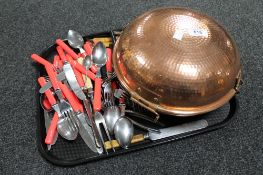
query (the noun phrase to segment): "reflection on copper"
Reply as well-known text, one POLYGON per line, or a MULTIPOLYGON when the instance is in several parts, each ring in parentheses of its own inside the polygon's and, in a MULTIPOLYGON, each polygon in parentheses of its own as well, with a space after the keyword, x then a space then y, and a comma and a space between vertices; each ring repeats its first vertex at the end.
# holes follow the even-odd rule
POLYGON ((198 68, 192 65, 186 64, 181 64, 179 67, 179 72, 180 72, 184 75, 194 78, 198 77, 198 68))
POLYGON ((211 18, 198 12, 187 9, 179 8, 163 8, 150 11, 143 14, 127 25, 118 39, 114 48, 113 57, 114 67, 118 78, 123 87, 130 93, 132 97, 141 103, 160 113, 164 113, 181 116, 189 116, 204 113, 216 109, 224 104, 235 95, 237 79, 240 78, 241 70, 240 60, 237 48, 234 42, 224 28, 211 18))

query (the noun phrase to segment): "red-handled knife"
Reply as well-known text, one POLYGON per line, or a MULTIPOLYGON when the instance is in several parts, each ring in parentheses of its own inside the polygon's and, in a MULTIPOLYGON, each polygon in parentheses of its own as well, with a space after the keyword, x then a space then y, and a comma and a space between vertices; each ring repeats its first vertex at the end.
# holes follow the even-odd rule
POLYGON ((85 51, 87 55, 91 55, 92 53, 92 47, 90 42, 88 41, 83 45, 85 46, 83 46, 85 51))
POLYGON ((57 39, 56 42, 62 49, 63 47, 63 51, 64 50, 71 56, 75 59, 79 58, 78 57, 78 55, 66 44, 65 44, 63 40, 59 39, 57 39))
MULTIPOLYGON (((82 73, 77 70, 77 69, 73 67, 73 70, 76 77, 78 83, 81 88, 83 88, 85 85, 82 75, 82 73)), ((68 53, 66 56, 67 60, 69 60, 71 63, 73 60, 73 59, 68 53)))
MULTIPOLYGON (((57 115, 53 115, 55 116, 53 117, 49 127, 48 130, 45 141, 46 144, 49 145, 53 143, 57 132, 56 128, 57 128, 58 117, 57 115)), ((53 110, 57 110, 55 106, 57 105, 56 99, 54 97, 51 90, 50 89, 46 91, 45 94, 49 102, 52 106, 55 109, 53 110)), ((45 85, 46 81, 44 77, 39 77, 38 80, 38 82, 42 88, 45 85)), ((57 114, 57 112, 54 113, 57 114)))
POLYGON ((55 55, 53 61, 53 66, 57 69, 59 70, 62 69, 63 64, 59 56, 57 55, 55 55))
POLYGON ((107 54, 108 58, 107 56, 106 69, 108 74, 108 78, 109 78, 109 74, 111 74, 113 70, 112 63, 112 50, 110 48, 106 48, 107 54))
POLYGON ((76 112, 80 111, 83 112, 83 108, 80 101, 79 102, 78 97, 77 99, 75 95, 64 83, 63 85, 60 81, 59 84, 59 85, 63 93, 70 104, 73 110, 76 112))
POLYGON ((93 105, 93 109, 96 111, 100 111, 101 109, 101 105, 102 107, 101 102, 101 89, 102 79, 98 77, 96 77, 95 80, 94 95, 93 105))
POLYGON ((67 60, 66 57, 66 56, 63 50, 60 46, 57 46, 56 49, 58 53, 58 54, 63 62, 65 62, 67 60))
POLYGON ((56 78, 56 72, 55 72, 52 64, 43 58, 36 54, 32 54, 31 57, 34 60, 44 65, 47 73, 50 79, 50 81, 56 93, 56 90, 59 90, 59 87, 57 82, 58 82, 56 78))

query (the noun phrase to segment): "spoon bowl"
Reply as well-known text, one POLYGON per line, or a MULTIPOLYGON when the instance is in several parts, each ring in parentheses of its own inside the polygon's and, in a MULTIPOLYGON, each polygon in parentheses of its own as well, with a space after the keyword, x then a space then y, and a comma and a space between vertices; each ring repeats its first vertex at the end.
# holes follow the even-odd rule
POLYGON ((81 49, 84 43, 84 40, 82 36, 77 32, 73 30, 69 30, 68 33, 67 37, 69 45, 74 48, 76 48, 81 49))
POLYGON ((64 117, 65 118, 60 118, 58 121, 57 126, 57 130, 60 135, 64 138, 68 140, 75 140, 77 138, 78 132, 79 131, 75 130, 70 126, 68 118, 64 117))
POLYGON ((108 107, 105 109, 103 117, 104 117, 106 124, 111 135, 112 133, 113 135, 114 130, 114 126, 117 121, 121 116, 120 113, 120 109, 116 106, 112 106, 108 107))
POLYGON ((115 137, 119 144, 122 148, 127 149, 131 142, 132 138, 134 134, 134 128, 132 123, 129 119, 125 118, 119 118, 115 124, 114 129, 114 131, 115 137))
POLYGON ((98 42, 94 47, 92 51, 92 60, 94 64, 98 67, 101 67, 105 65, 107 60, 107 55, 106 48, 102 42, 98 42))
POLYGON ((84 58, 83 62, 83 66, 88 70, 92 65, 91 57, 88 55, 84 58))

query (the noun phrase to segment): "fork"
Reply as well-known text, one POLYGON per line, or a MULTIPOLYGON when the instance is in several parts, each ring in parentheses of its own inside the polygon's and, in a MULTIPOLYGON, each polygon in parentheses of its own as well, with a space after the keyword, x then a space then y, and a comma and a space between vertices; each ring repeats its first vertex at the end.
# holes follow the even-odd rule
MULTIPOLYGON (((67 103, 63 98, 59 104, 53 95, 53 94, 51 90, 49 90, 45 92, 45 94, 52 107, 55 111, 57 115, 57 117, 56 122, 51 122, 51 124, 49 127, 45 142, 49 144, 52 142, 53 142, 54 136, 54 134, 56 131, 57 130, 61 136, 68 140, 72 140, 76 139, 78 132, 76 125, 74 125, 75 122, 71 120, 71 109, 68 103, 67 103)), ((38 81, 41 86, 44 86, 46 82, 46 79, 43 77, 39 77, 38 81)))
MULTIPOLYGON (((76 123, 77 123, 77 122, 74 116, 75 116, 74 112, 71 106, 67 101, 63 99, 64 97, 62 94, 61 98, 59 98, 60 103, 58 103, 58 107, 60 111, 60 118, 66 118, 70 127, 69 127, 71 130, 71 132, 76 133, 78 132, 78 127, 76 123)), ((62 86, 63 86, 61 82, 58 82, 60 89, 62 89, 61 87, 62 86)), ((49 77, 45 77, 46 81, 50 81, 50 78, 49 77)), ((63 92, 63 89, 62 91, 64 95, 67 92, 63 92)))
MULTIPOLYGON (((104 145, 104 141, 102 133, 100 126, 101 123, 106 133, 107 137, 111 144, 112 142, 112 140, 107 127, 106 124, 105 120, 100 112, 95 112, 94 116, 94 120, 98 130, 100 138, 102 142, 101 144, 104 145)), ((107 148, 106 150, 104 147, 105 152, 108 154, 107 148)), ((115 150, 113 146, 112 148, 115 153, 115 150)))
POLYGON ((104 102, 105 107, 113 106, 114 104, 114 98, 111 86, 111 83, 110 82, 106 84, 103 90, 104 102))
POLYGON ((57 96, 58 97, 60 102, 58 105, 58 106, 60 110, 60 120, 62 120, 64 116, 68 122, 69 125, 72 133, 74 133, 73 136, 74 140, 77 137, 78 129, 76 122, 73 118, 73 110, 70 104, 65 100, 64 99, 64 95, 67 93, 63 93, 62 95, 61 87, 63 87, 63 84, 56 79, 57 73, 53 68, 54 67, 49 66, 45 66, 47 72, 49 76, 49 78, 57 96))
MULTIPOLYGON (((73 132, 78 132, 78 128, 77 121, 75 115, 75 114, 72 107, 67 101, 62 98, 60 100, 59 106, 62 117, 63 116, 67 118, 69 123, 71 127, 73 132)), ((58 82, 59 86, 62 91, 63 94, 67 96, 69 94, 68 89, 65 85, 60 82, 58 82)))
POLYGON ((61 117, 65 117, 68 121, 68 123, 70 127, 72 132, 76 132, 77 134, 78 130, 78 127, 76 123, 76 119, 74 118, 74 114, 75 115, 73 110, 69 103, 63 99, 61 99, 59 105, 59 106, 61 113, 61 117))
MULTIPOLYGON (((72 138, 73 140, 77 137, 78 129, 78 128, 75 121, 71 118, 73 118, 72 112, 74 112, 69 103, 64 100, 64 97, 60 88, 60 85, 63 84, 56 79, 57 73, 53 65, 45 59, 40 56, 36 54, 32 54, 31 57, 32 59, 45 66, 46 71, 49 77, 49 79, 53 87, 55 93, 59 99, 60 103, 57 103, 55 99, 53 98, 54 105, 52 105, 53 108, 57 113, 59 117, 59 120, 57 124, 57 128, 61 133, 63 135, 67 138, 71 140, 72 138), (69 130, 70 129, 69 133, 67 130, 69 130), (64 131, 66 132, 64 134, 63 130, 64 131)), ((54 94, 50 94, 51 97, 54 94)))
POLYGON ((73 110, 70 104, 65 100, 64 99, 65 91, 62 95, 61 87, 63 87, 63 84, 56 79, 57 73, 51 66, 45 66, 49 76, 49 80, 51 81, 52 85, 55 84, 56 84, 55 92, 59 100, 58 106, 60 113, 59 117, 61 121, 64 117, 68 122, 69 128, 70 128, 72 133, 74 133, 72 138, 73 140, 77 137, 78 129, 76 122, 73 118, 74 115, 73 110))
POLYGON ((105 80, 102 84, 102 87, 104 87, 115 78, 117 77, 116 73, 114 71, 111 76, 105 80))

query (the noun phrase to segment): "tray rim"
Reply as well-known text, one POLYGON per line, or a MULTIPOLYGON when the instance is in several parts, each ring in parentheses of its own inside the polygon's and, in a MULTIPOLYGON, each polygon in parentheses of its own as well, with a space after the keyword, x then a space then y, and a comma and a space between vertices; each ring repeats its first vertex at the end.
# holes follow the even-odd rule
MULTIPOLYGON (((125 154, 143 149, 148 148, 170 142, 182 139, 185 139, 193 136, 202 134, 216 130, 226 126, 236 116, 239 106, 238 100, 236 96, 232 97, 229 102, 230 103, 230 107, 228 115, 224 120, 218 123, 211 125, 206 128, 195 131, 188 133, 174 136, 167 138, 161 139, 157 141, 153 141, 148 144, 144 145, 142 145, 139 147, 135 147, 125 150, 124 149, 118 150, 118 152, 101 155, 95 155, 91 157, 85 158, 81 158, 73 160, 65 160, 59 159, 54 156, 49 155, 47 150, 42 143, 40 131, 42 129, 43 131, 43 126, 41 126, 41 117, 37 116, 36 117, 37 122, 36 133, 37 148, 43 158, 49 162, 56 165, 61 166, 74 166, 82 164, 91 162, 92 161, 98 161, 105 158, 113 157, 118 155, 125 154)), ((107 31, 109 32, 102 32, 96 33, 89 35, 84 36, 84 40, 94 37, 113 36, 113 32, 111 31, 107 31)), ((40 55, 45 58, 49 50, 57 46, 57 44, 53 44, 42 51, 40 55)), ((43 113, 43 109, 38 104, 38 112, 41 116, 45 115, 43 113)), ((38 102, 40 98, 38 92, 37 95, 37 100, 38 102)), ((41 73, 40 71, 37 76, 39 77, 41 73)), ((39 84, 38 86, 35 88, 39 88, 39 84)), ((115 30, 118 31, 120 30, 115 30)))

